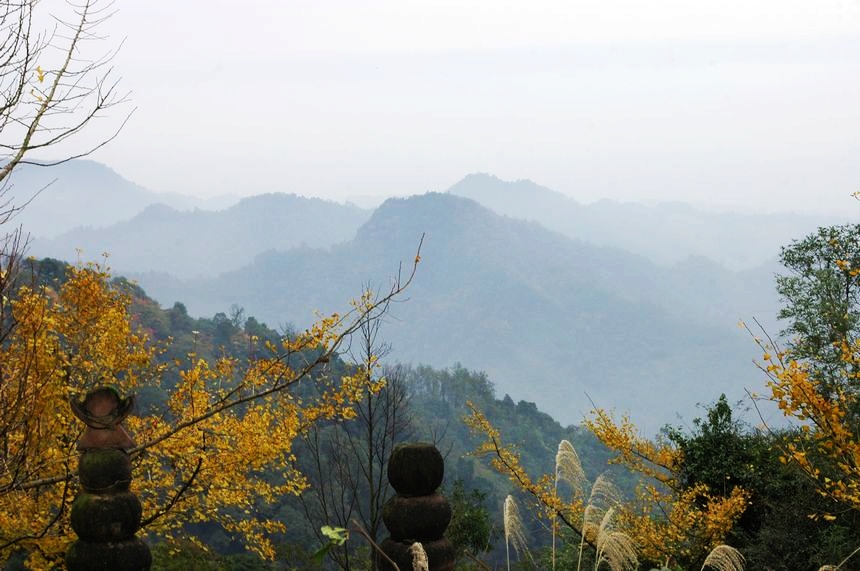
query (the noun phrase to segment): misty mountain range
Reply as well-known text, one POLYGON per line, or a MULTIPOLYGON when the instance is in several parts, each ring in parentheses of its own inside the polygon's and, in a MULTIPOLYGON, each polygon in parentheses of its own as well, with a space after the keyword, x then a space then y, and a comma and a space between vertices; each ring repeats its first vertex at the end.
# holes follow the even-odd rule
MULTIPOLYGON (((185 195, 151 192, 120 177, 108 167, 92 161, 72 161, 49 169, 27 166, 14 174, 12 194, 21 202, 44 190, 16 219, 35 239, 33 253, 67 259, 75 257, 75 248, 82 250, 85 259, 95 259, 105 251, 111 254, 113 267, 119 271, 165 271, 179 277, 216 274, 235 268, 268 249, 286 249, 303 243, 316 248, 347 240, 370 215, 371 209, 285 194, 265 194, 242 200, 232 195, 203 200, 185 195), (227 246, 229 252, 245 252, 238 259, 224 254, 227 246), (320 233, 306 234, 307 227, 319 227, 320 233)), ((858 220, 857 210, 848 210, 844 217, 790 214, 724 213, 703 211, 681 203, 649 205, 605 200, 586 205, 528 180, 507 182, 487 174, 469 174, 446 192, 472 199, 500 215, 533 221, 569 237, 595 244, 617 247, 638 254, 667 267, 698 255, 734 270, 751 269, 774 261, 781 246, 820 227, 858 220)))
POLYGON ((9 180, 11 186, 4 198, 11 199, 18 205, 30 202, 12 222, 19 224, 34 237, 42 239, 52 238, 78 227, 90 227, 99 228, 131 219, 149 205, 163 204, 179 210, 198 209, 221 209, 235 203, 239 198, 228 196, 204 199, 172 193, 156 193, 124 179, 107 166, 90 160, 74 160, 47 168, 36 165, 22 165, 13 172, 9 180))
MULTIPOLYGON (((210 315, 236 304, 271 325, 282 325, 284 318, 303 328, 314 318, 313 311, 343 311, 365 284, 384 289, 401 260, 410 263, 422 233, 427 233, 418 275, 405 303, 394 304, 383 330, 393 345, 393 359, 445 366, 455 362, 487 371, 499 390, 533 402, 563 422, 576 422, 590 409, 589 397, 599 405, 633 411, 634 417, 650 427, 672 419, 676 410, 690 410, 698 402, 708 402, 723 392, 740 399, 743 388, 761 380, 750 362, 755 353, 753 344, 736 327, 738 315, 723 314, 720 320, 695 307, 701 296, 688 297, 695 282, 673 280, 663 270, 637 255, 569 239, 533 223, 501 217, 470 200, 444 193, 386 201, 358 231, 354 239, 325 250, 305 247, 259 255, 252 264, 213 278, 180 281, 153 274, 136 276, 143 287, 160 301, 185 300, 190 313, 210 315)), ((747 287, 769 289, 769 275, 747 287)))
POLYGON ((112 267, 122 272, 166 272, 178 278, 215 275, 242 267, 256 255, 268 250, 282 250, 310 244, 316 247, 325 247, 351 239, 372 213, 353 206, 283 194, 267 194, 243 199, 225 210, 178 210, 162 204, 149 205, 131 219, 101 228, 77 228, 50 240, 36 240, 32 248, 41 255, 68 259, 70 245, 83 251, 87 260, 108 251, 112 267))
MULTIPOLYGON (((650 205, 602 200, 585 206, 566 196, 528 180, 506 182, 487 174, 471 174, 448 189, 450 193, 472 199, 501 215, 536 221, 547 228, 576 239, 616 247, 640 254, 660 264, 669 265, 682 261, 691 256, 703 256, 732 269, 750 269, 775 258, 780 247, 821 227, 858 220, 858 209, 847 211, 845 218, 815 215, 706 212, 683 203, 673 202, 650 205)), ((846 196, 846 206, 852 206, 846 196)))
POLYGON ((501 392, 534 402, 563 422, 576 422, 591 408, 590 399, 600 406, 631 412, 633 417, 651 428, 673 420, 676 410, 690 413, 697 402, 711 402, 723 391, 732 399, 742 398, 744 387, 761 388, 763 378, 751 363, 757 349, 736 322, 756 316, 774 332, 778 302, 772 288, 779 246, 835 220, 791 215, 742 215, 705 213, 683 205, 647 206, 607 202, 585 205, 528 181, 507 183, 489 175, 470 175, 446 193, 389 200, 373 212, 322 200, 275 194, 252 197, 220 211, 182 211, 175 207, 143 205, 139 212, 111 211, 91 227, 71 229, 55 239, 36 239, 31 254, 73 260, 75 246, 91 252, 109 251, 115 271, 134 276, 148 293, 165 305, 181 300, 193 315, 211 315, 235 304, 273 326, 289 323, 302 328, 314 319, 313 311, 342 311, 364 286, 384 288, 401 261, 411 262, 420 236, 427 233, 419 271, 406 302, 394 304, 384 329, 395 359, 446 366, 458 361, 467 367, 486 370, 501 392))

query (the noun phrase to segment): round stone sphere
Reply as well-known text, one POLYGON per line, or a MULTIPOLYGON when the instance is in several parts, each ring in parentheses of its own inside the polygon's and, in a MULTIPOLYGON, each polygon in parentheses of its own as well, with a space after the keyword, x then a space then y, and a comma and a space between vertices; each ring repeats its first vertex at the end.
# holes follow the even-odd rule
POLYGON ((415 443, 396 446, 389 460, 387 472, 389 481, 397 493, 403 496, 417 496, 433 494, 441 484, 444 476, 444 461, 440 452, 433 444, 415 443))
MULTIPOLYGON (((455 551, 453 546, 447 538, 434 541, 421 542, 428 559, 430 571, 453 571, 455 560, 455 551)), ((380 545, 381 549, 390 559, 394 561, 401 570, 411 570, 413 558, 410 548, 413 542, 398 542, 386 537, 380 545)), ((395 569, 383 556, 376 554, 379 571, 392 571, 395 569)))
POLYGON ((72 504, 70 519, 71 526, 80 539, 89 542, 113 542, 125 540, 131 538, 139 528, 142 515, 142 506, 136 495, 129 492, 124 492, 108 494, 94 494, 86 492, 81 492, 72 504))
POLYGON ((74 542, 67 551, 65 559, 68 571, 149 571, 152 564, 152 557, 148 546, 137 537, 126 541, 102 543, 91 543, 80 540, 74 542))
POLYGON ((447 499, 438 493, 426 496, 415 496, 411 497, 395 496, 388 500, 383 507, 383 521, 393 540, 397 541, 408 540, 427 541, 441 539, 452 517, 452 511, 447 499))
POLYGON ((131 459, 125 451, 116 449, 90 449, 81 454, 79 461, 78 473, 82 487, 89 492, 126 491, 129 487, 132 477, 132 470, 131 459))

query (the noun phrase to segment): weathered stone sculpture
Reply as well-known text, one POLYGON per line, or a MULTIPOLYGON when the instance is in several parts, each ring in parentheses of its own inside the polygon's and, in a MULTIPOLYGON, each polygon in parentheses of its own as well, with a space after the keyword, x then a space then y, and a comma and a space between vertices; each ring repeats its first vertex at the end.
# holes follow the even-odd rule
MULTIPOLYGON (((429 571, 448 571, 454 568, 455 554, 452 544, 443 536, 452 516, 450 504, 437 490, 441 484, 444 476, 444 461, 438 449, 431 444, 409 444, 396 447, 388 462, 388 479, 397 494, 383 506, 383 521, 391 536, 379 544, 384 553, 397 564, 401 571, 411 571, 413 558, 410 548, 415 542, 421 543, 429 562, 429 571)), ((380 571, 388 571, 394 569, 384 557, 377 557, 380 571)))
POLYGON ((133 409, 134 397, 122 399, 113 388, 102 387, 90 391, 82 402, 69 401, 73 412, 87 427, 77 445, 80 453, 78 473, 82 488, 71 507, 71 525, 79 539, 72 544, 66 554, 66 565, 70 571, 148 571, 153 563, 148 546, 135 535, 141 525, 142 507, 136 495, 128 490, 132 479, 131 461, 128 452, 135 445, 121 424, 133 409))

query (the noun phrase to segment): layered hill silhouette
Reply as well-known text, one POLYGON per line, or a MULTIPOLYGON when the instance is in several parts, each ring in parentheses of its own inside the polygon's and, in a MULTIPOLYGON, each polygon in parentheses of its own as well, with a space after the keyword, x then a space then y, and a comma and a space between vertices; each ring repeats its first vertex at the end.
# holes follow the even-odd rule
POLYGON ((565 195, 527 180, 508 182, 488 174, 478 173, 469 175, 451 187, 449 193, 473 199, 497 213, 517 218, 536 221, 569 237, 620 248, 643 255, 663 265, 679 262, 690 256, 703 256, 733 269, 751 269, 775 258, 782 246, 821 227, 858 221, 858 209, 851 209, 850 198, 846 196, 846 214, 844 218, 797 214, 722 213, 708 212, 678 202, 650 205, 602 200, 593 204, 582 204, 565 195))
MULTIPOLYGON (((76 227, 101 228, 130 219, 149 205, 160 203, 179 209, 223 207, 235 201, 230 197, 207 200, 176 194, 153 192, 125 179, 105 165, 89 160, 75 160, 46 168, 38 165, 23 165, 15 170, 10 181, 11 186, 5 198, 11 198, 19 206, 28 204, 12 222, 21 225, 32 237, 44 239, 55 237, 76 227)), ((102 246, 97 251, 105 251, 108 247, 102 246)))
POLYGON ((326 250, 307 247, 261 254, 252 264, 213 278, 181 281, 154 274, 137 275, 142 286, 164 305, 183 300, 192 314, 209 315, 236 305, 273 326, 289 322, 304 328, 314 317, 312 310, 343 311, 366 284, 383 289, 401 261, 410 264, 422 232, 426 238, 418 275, 405 303, 394 304, 384 327, 386 339, 394 345, 394 359, 444 366, 459 362, 468 367, 486 370, 501 392, 535 402, 563 422, 577 422, 594 404, 628 411, 651 428, 673 421, 676 411, 691 411, 697 402, 709 402, 725 392, 732 398, 741 398, 744 387, 761 385, 761 376, 751 363, 756 347, 735 325, 760 299, 770 300, 772 276, 767 272, 734 273, 706 260, 692 260, 668 272, 640 256, 571 239, 532 223, 499 216, 471 200, 447 194, 431 194, 387 201, 360 227, 354 239, 326 250))
POLYGON ((162 204, 151 205, 129 220, 104 228, 76 228, 52 240, 36 240, 32 248, 37 255, 72 260, 76 249, 82 250, 88 259, 109 251, 111 267, 120 272, 165 272, 178 278, 213 275, 242 267, 262 252, 272 249, 283 250, 304 244, 325 247, 352 238, 358 228, 370 216, 370 212, 350 205, 286 194, 267 194, 243 199, 230 208, 216 211, 196 210, 181 211, 162 204))
POLYGON ((394 347, 393 358, 445 367, 458 362, 469 368, 486 370, 501 392, 536 402, 564 422, 577 422, 592 404, 628 410, 653 429, 699 402, 709 402, 725 391, 732 398, 742 397, 742 387, 760 385, 762 378, 750 363, 756 349, 736 324, 738 319, 756 317, 775 333, 778 303, 772 287, 779 247, 832 220, 792 215, 753 216, 705 213, 682 205, 647 206, 607 202, 585 205, 528 181, 508 183, 487 175, 471 175, 443 194, 389 200, 373 213, 352 206, 282 194, 259 195, 218 211, 188 210, 180 196, 155 205, 162 196, 133 185, 97 163, 72 161, 64 171, 36 170, 66 182, 64 200, 57 202, 52 185, 24 211, 41 217, 45 237, 64 230, 56 239, 36 239, 30 253, 74 261, 80 248, 89 259, 109 251, 114 271, 135 277, 164 306, 183 301, 194 315, 210 316, 236 305, 269 324, 305 326, 314 318, 313 311, 344 310, 365 285, 384 288, 400 262, 411 263, 421 233, 427 232, 422 264, 407 302, 393 305, 384 333, 394 347), (69 220, 89 227, 68 229, 69 220), (67 226, 53 222, 64 212, 67 226), (36 206, 51 195, 47 209, 36 206))
MULTIPOLYGON (((36 238, 31 253, 70 260, 78 258, 77 249, 84 252, 84 259, 96 259, 105 251, 112 255, 111 265, 119 271, 163 271, 180 278, 215 274, 242 266, 255 256, 270 249, 281 250, 304 243, 312 247, 326 246, 349 238, 371 213, 353 206, 275 194, 254 197, 233 208, 233 197, 203 201, 189 196, 153 193, 120 177, 108 167, 92 161, 72 161, 50 169, 28 166, 15 174, 16 198, 25 199, 43 188, 17 221, 36 238)), ((620 203, 606 200, 587 205, 528 180, 508 182, 487 174, 471 174, 452 186, 447 192, 475 200, 498 214, 537 222, 568 237, 636 253, 666 267, 694 258, 706 258, 734 270, 754 270, 765 264, 773 268, 780 247, 815 230, 819 226, 848 222, 856 211, 849 209, 844 219, 792 214, 742 214, 705 212, 677 202, 652 206, 635 203, 620 203)))

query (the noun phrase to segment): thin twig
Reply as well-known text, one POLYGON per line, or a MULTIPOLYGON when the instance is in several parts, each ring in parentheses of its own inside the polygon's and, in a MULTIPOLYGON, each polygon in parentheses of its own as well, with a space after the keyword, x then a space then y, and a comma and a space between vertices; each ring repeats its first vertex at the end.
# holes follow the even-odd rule
POLYGON ((351 520, 352 527, 351 529, 363 536, 368 543, 392 565, 395 571, 400 571, 399 567, 381 548, 370 536, 354 519, 351 520))
POLYGON ((167 505, 145 520, 141 522, 140 527, 142 528, 150 524, 162 516, 168 513, 179 500, 184 493, 188 490, 201 470, 203 463, 203 457, 199 458, 195 467, 191 475, 183 484, 167 505))

